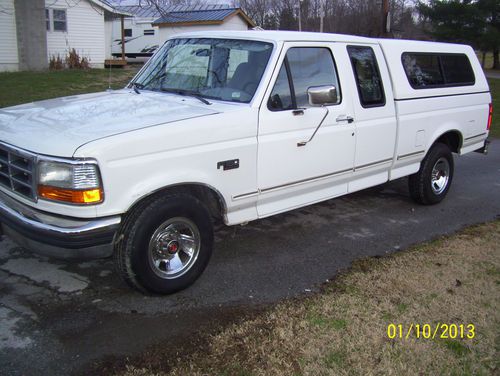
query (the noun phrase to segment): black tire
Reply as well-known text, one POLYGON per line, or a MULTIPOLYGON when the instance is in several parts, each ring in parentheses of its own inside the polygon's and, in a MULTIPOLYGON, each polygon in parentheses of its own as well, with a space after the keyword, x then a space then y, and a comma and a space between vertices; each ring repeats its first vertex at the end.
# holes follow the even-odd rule
POLYGON ((118 234, 114 253, 116 266, 120 275, 128 285, 142 292, 150 292, 158 294, 170 294, 186 288, 192 284, 201 275, 208 263, 211 256, 213 245, 213 227, 210 214, 206 207, 195 197, 185 194, 169 194, 147 200, 134 208, 125 218, 118 234), (197 256, 192 259, 183 249, 182 241, 177 238, 178 242, 176 248, 173 243, 170 236, 177 236, 185 230, 177 231, 167 230, 175 224, 179 226, 185 225, 199 236, 192 236, 198 240, 194 243, 198 244, 197 256), (182 259, 181 254, 189 260, 189 267, 179 275, 167 275, 166 262, 158 266, 154 264, 155 255, 161 258, 165 256, 169 257, 174 254, 166 251, 170 247, 177 249, 177 256, 182 259), (154 241, 153 235, 160 236, 161 241, 154 241), (149 244, 160 244, 163 246, 153 247, 149 244), (173 235, 165 236, 166 232, 173 235), (161 251, 161 257, 157 255, 161 251), (164 228, 166 222, 167 229, 164 228), (168 240, 168 245, 164 244, 168 240), (164 270, 160 270, 162 266, 164 270))
POLYGON ((448 146, 441 143, 436 143, 431 148, 422 162, 419 171, 409 177, 409 189, 411 198, 416 202, 423 205, 431 205, 439 203, 444 199, 448 192, 452 182, 454 170, 454 162, 452 154, 448 146), (436 176, 440 179, 433 179, 433 171, 435 167, 439 172, 436 176), (447 175, 447 179, 445 182, 444 175, 447 175), (448 167, 448 172, 446 172, 446 164, 448 167), (444 179, 439 181, 442 177, 444 179))

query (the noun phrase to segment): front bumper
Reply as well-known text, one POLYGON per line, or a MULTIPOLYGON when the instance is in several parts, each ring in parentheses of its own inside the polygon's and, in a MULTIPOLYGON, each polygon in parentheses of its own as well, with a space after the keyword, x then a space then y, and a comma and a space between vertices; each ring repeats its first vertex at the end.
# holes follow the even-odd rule
POLYGON ((113 240, 121 221, 121 216, 116 216, 92 219, 80 219, 60 216, 40 211, 23 204, 0 191, 0 221, 4 233, 22 246, 40 254, 61 258, 72 258, 85 259, 105 257, 110 256, 113 251, 113 240))

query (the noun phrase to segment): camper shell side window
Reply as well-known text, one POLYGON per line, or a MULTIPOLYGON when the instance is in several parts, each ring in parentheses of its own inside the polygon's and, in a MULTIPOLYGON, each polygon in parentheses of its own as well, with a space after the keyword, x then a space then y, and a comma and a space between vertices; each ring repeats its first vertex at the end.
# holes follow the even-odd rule
POLYGON ((447 87, 470 86, 475 84, 475 76, 468 57, 464 54, 442 53, 404 52, 401 59, 404 70, 411 87, 415 89, 440 88, 447 87))

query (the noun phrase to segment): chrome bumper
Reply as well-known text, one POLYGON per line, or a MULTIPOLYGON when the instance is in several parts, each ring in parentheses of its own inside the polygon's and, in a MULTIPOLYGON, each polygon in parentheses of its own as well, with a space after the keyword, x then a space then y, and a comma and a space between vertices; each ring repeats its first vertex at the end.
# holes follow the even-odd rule
POLYGON ((113 240, 122 218, 118 216, 90 219, 80 219, 60 216, 40 211, 23 204, 0 191, 0 222, 5 233, 19 244, 38 253, 61 258, 83 258, 81 259, 104 257, 111 255, 113 240))

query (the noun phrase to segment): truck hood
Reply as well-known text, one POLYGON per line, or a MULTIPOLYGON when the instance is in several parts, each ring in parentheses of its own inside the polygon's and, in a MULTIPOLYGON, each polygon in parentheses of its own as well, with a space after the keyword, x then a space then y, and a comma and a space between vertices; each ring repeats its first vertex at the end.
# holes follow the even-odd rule
POLYGON ((196 117, 211 115, 219 112, 215 107, 201 103, 197 104, 197 99, 188 97, 182 97, 170 94, 143 91, 140 95, 126 89, 122 90, 64 97, 0 109, 0 141, 33 152, 52 156, 71 157, 79 146, 98 139, 143 128, 196 117))

